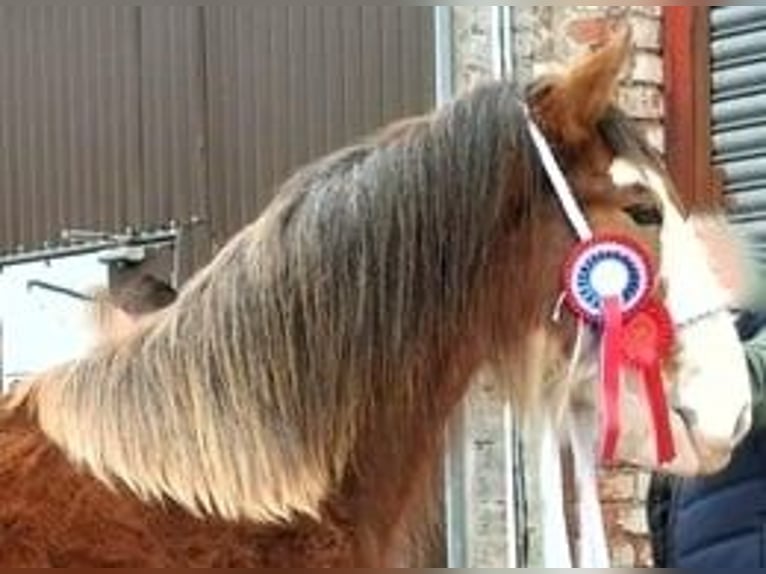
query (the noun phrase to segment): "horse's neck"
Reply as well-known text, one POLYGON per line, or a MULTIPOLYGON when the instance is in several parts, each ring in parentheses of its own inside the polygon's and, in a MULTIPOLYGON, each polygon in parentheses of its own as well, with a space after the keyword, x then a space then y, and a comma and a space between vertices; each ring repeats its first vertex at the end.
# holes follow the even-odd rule
MULTIPOLYGON (((422 409, 398 420, 378 420, 362 433, 355 454, 355 462, 345 484, 345 494, 351 499, 360 522, 370 529, 376 539, 390 546, 412 518, 423 521, 428 517, 428 505, 437 502, 438 490, 433 478, 439 476, 446 426, 451 415, 465 395, 474 376, 483 364, 468 349, 468 353, 457 353, 451 364, 434 362, 419 384, 411 385, 421 396, 413 397, 413 404, 424 405, 422 409)), ((538 329, 519 337, 523 341, 517 351, 525 360, 512 361, 494 374, 510 381, 523 381, 538 391, 528 390, 521 403, 528 412, 537 412, 543 402, 555 411, 568 399, 569 388, 558 385, 548 388, 545 397, 539 395, 547 381, 562 381, 568 363, 561 354, 560 341, 550 337, 547 331, 538 329)))
MULTIPOLYGON (((364 538, 360 542, 364 545, 366 540, 375 547, 365 549, 365 554, 374 553, 380 562, 385 561, 389 567, 392 561, 401 558, 396 552, 402 552, 401 545, 407 540, 411 527, 420 527, 419 520, 425 520, 426 510, 432 502, 428 497, 436 495, 427 489, 440 450, 437 442, 431 433, 411 427, 414 431, 406 445, 400 445, 398 449, 384 443, 386 438, 380 433, 371 433, 360 443, 354 468, 345 480, 343 496, 351 502, 353 515, 364 538)), ((441 423, 434 426, 443 428, 441 423)))
POLYGON ((428 380, 413 386, 422 396, 414 397, 414 403, 422 406, 407 417, 372 420, 358 442, 353 461, 344 483, 344 497, 351 501, 353 513, 362 528, 376 544, 375 551, 389 562, 393 559, 401 559, 401 555, 391 556, 392 551, 401 552, 399 546, 414 528, 420 531, 427 521, 438 494, 433 487, 434 477, 438 476, 446 425, 450 415, 464 394, 470 377, 470 369, 464 368, 459 372, 441 365, 434 367, 428 380), (437 393, 440 400, 433 401, 433 393, 437 393))

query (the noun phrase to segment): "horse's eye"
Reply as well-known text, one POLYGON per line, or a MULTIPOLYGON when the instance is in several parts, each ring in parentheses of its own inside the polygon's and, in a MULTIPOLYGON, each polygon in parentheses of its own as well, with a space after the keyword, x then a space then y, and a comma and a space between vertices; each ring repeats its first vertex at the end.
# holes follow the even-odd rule
POLYGON ((626 207, 622 210, 631 217, 636 224, 642 226, 660 226, 663 222, 663 215, 662 211, 659 207, 641 204, 637 204, 626 207))

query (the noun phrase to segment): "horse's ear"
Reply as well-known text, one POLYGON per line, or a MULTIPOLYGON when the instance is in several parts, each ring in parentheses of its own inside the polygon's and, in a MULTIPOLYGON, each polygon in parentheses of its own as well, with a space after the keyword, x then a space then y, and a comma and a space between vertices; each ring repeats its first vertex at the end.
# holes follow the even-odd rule
POLYGON ((544 125, 547 135, 567 147, 576 147, 587 141, 591 136, 597 124, 614 100, 621 73, 629 55, 632 43, 632 35, 629 26, 624 26, 618 31, 614 32, 602 47, 586 55, 566 70, 564 74, 533 94, 530 102, 539 121, 544 125))

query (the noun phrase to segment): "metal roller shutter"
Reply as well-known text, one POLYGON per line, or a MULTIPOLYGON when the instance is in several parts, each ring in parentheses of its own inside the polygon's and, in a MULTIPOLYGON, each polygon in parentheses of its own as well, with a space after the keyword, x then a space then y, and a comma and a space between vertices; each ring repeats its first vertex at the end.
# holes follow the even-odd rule
POLYGON ((725 173, 726 191, 730 198, 732 207, 731 218, 753 241, 759 261, 766 266, 766 6, 732 6, 711 8, 713 100, 713 142, 715 163, 725 173))

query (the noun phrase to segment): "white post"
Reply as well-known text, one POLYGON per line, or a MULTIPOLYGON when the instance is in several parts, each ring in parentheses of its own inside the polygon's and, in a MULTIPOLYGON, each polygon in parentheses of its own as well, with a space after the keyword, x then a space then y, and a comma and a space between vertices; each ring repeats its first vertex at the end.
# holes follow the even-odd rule
MULTIPOLYGON (((518 550, 517 501, 520 494, 516 489, 518 445, 514 416, 502 390, 503 383, 485 375, 478 376, 469 395, 452 422, 448 435, 448 453, 446 459, 446 526, 448 553, 448 567, 453 568, 512 568, 522 566, 518 550)), ((441 97, 470 89, 473 84, 492 78, 509 77, 513 70, 513 8, 509 6, 456 6, 439 8, 437 14, 437 83, 441 97), (452 64, 448 75, 443 64, 448 60, 452 64), (455 91, 443 89, 449 82, 455 91), (448 47, 447 36, 452 40, 448 47)))

